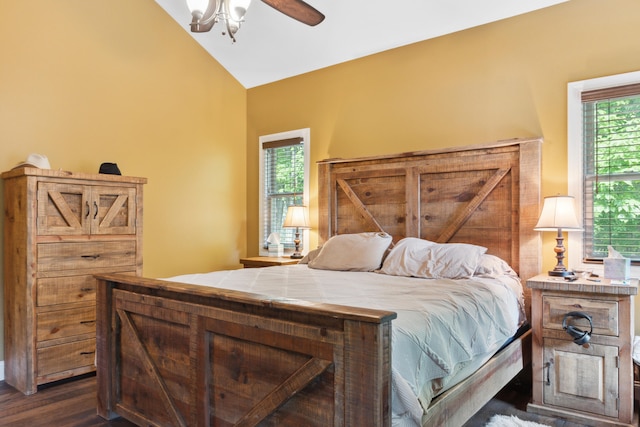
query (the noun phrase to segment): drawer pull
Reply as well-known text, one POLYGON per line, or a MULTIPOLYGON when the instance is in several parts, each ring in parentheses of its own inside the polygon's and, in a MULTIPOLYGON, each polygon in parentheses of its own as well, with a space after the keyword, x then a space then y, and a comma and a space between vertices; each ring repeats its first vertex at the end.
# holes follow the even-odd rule
POLYGON ((95 211, 93 217, 95 219, 97 218, 98 212, 98 206, 95 200, 93 203, 95 211))
POLYGON ((81 291, 84 292, 90 292, 95 290, 92 288, 81 288, 81 291))
POLYGON ((550 374, 551 364, 552 363, 549 362, 545 363, 544 367, 546 370, 546 379, 545 384, 547 385, 551 385, 550 378, 550 374))
POLYGON ((79 323, 84 325, 87 324, 92 324, 96 323, 96 320, 88 320, 86 321, 82 321, 79 323))
POLYGON ((86 211, 85 218, 88 218, 90 214, 90 206, 88 201, 86 201, 86 211))
POLYGON ((566 314, 563 319, 562 326, 565 331, 573 338, 573 342, 578 345, 582 345, 586 348, 589 348, 588 342, 590 341, 591 335, 593 332, 593 324, 591 316, 583 312, 573 311, 566 314), (568 322, 571 318, 586 319, 589 323, 590 327, 590 331, 584 331, 572 325, 568 322))
POLYGON ((88 355, 95 354, 95 351, 92 351, 88 352, 80 352, 80 355, 88 355))
POLYGON ((88 259, 94 259, 94 260, 99 258, 101 256, 98 254, 94 254, 96 255, 81 255, 81 258, 88 259))

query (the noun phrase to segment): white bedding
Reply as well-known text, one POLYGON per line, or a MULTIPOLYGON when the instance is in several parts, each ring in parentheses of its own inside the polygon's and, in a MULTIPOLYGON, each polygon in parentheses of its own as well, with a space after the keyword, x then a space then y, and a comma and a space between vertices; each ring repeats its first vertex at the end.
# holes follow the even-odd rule
POLYGON ((303 300, 394 311, 399 315, 392 323, 392 409, 394 426, 420 426, 421 418, 433 397, 465 378, 492 356, 517 330, 522 321, 522 308, 519 303, 522 292, 520 281, 512 275, 502 275, 494 278, 478 277, 467 279, 427 279, 393 276, 370 272, 343 272, 313 269, 300 264, 288 266, 234 270, 176 276, 168 280, 303 300))

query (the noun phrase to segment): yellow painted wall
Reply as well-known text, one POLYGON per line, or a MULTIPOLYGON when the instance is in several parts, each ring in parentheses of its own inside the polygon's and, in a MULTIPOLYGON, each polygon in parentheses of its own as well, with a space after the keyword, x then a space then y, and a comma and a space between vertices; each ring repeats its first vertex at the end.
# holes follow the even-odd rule
MULTIPOLYGON (((329 157, 353 157, 479 143, 520 136, 543 136, 543 194, 566 192, 566 86, 567 82, 640 69, 640 3, 634 0, 577 0, 518 17, 393 50, 246 91, 152 0, 71 1, 67 0, 25 2, 0 0, 0 171, 10 168, 32 151, 48 155, 54 168, 94 173, 102 161, 116 161, 125 174, 149 178, 145 191, 144 274, 155 277, 223 268, 236 268, 239 255, 257 253, 258 136, 305 127, 311 128, 312 162, 329 157)), ((543 253, 545 270, 553 266, 553 239, 545 235, 543 253)), ((317 223, 316 169, 311 167, 312 221, 317 223)), ((312 232, 312 245, 318 240, 312 232)))
MULTIPOLYGON (((633 0, 572 0, 564 4, 435 39, 396 49, 248 90, 248 119, 247 164, 248 252, 255 255, 258 250, 258 147, 257 142, 260 135, 307 127, 311 129, 311 162, 331 157, 365 156, 488 142, 516 137, 543 136, 542 192, 545 196, 567 192, 567 82, 640 70, 640 2, 633 0)), ((555 264, 553 236, 544 235, 543 254, 545 272, 555 264)), ((312 166, 310 212, 313 225, 317 225, 317 169, 312 166)), ((312 247, 318 242, 312 231, 312 247)), ((640 315, 636 315, 636 325, 640 326, 640 315)))
MULTIPOLYGON (((0 171, 8 170, 32 152, 46 154, 55 169, 97 173, 100 163, 107 161, 117 162, 124 175, 148 177, 144 195, 144 275, 154 277, 164 277, 188 272, 240 267, 238 257, 246 253, 246 90, 233 78, 152 0, 56 1, 45 0, 27 1, 0 0, 0 171)), ((3 347, 0 340, 0 361, 3 347)))

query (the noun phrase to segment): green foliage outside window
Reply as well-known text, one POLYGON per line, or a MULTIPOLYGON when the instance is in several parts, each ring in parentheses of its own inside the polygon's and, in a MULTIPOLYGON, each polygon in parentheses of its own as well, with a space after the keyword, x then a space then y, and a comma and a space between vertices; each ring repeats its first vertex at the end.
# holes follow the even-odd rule
POLYGON ((594 102, 585 103, 585 172, 585 251, 587 258, 596 259, 606 257, 609 244, 627 257, 640 261, 640 97, 627 97, 594 102))
POLYGON ((289 206, 303 204, 304 180, 304 148, 303 143, 265 150, 265 163, 267 170, 265 182, 265 193, 270 214, 270 221, 265 221, 264 245, 267 246, 267 239, 270 234, 275 232, 280 234, 281 242, 287 248, 293 248, 293 242, 295 230, 282 227, 289 206))

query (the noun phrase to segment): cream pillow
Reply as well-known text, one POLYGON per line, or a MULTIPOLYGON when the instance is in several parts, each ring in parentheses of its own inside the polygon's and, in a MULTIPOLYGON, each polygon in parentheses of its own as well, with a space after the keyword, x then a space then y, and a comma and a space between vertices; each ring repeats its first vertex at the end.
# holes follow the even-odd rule
POLYGON ((417 238, 405 238, 398 242, 386 258, 380 273, 392 275, 425 278, 438 278, 459 279, 473 276, 481 256, 486 252, 487 248, 470 244, 458 243, 440 244, 417 238))
POLYGON ((308 252, 299 262, 299 264, 307 264, 312 260, 316 258, 320 252, 321 248, 317 248, 308 252))
POLYGON ((310 268, 330 270, 349 271, 373 271, 380 268, 384 254, 392 241, 392 237, 388 233, 374 232, 368 232, 366 233, 337 235, 332 237, 324 244, 315 258, 309 260, 308 265, 310 268))
POLYGON ((510 275, 517 276, 516 272, 509 266, 507 262, 496 256, 488 254, 483 254, 480 259, 476 268, 474 275, 479 276, 488 276, 493 277, 508 274, 506 275, 510 275))

